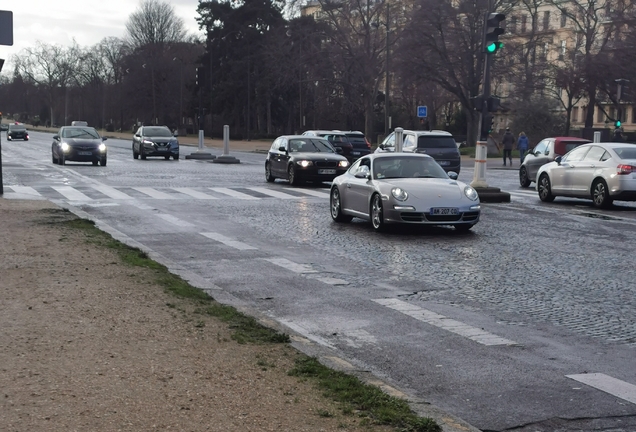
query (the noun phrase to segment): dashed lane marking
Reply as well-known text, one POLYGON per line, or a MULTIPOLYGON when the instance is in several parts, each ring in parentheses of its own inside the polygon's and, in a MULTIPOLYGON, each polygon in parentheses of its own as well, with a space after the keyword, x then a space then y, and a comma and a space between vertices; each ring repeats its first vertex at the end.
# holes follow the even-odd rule
POLYGON ((629 402, 636 404, 636 385, 631 384, 601 373, 591 373, 587 374, 581 374, 565 375, 569 378, 595 388, 629 402))
POLYGON ((299 264, 284 258, 262 258, 271 263, 279 266, 291 271, 295 273, 302 274, 317 273, 317 270, 312 269, 310 265, 306 264, 299 264))
POLYGON ((239 250, 257 250, 257 248, 242 242, 229 238, 218 233, 210 232, 201 233, 201 235, 239 250))
POLYGON ((276 191, 271 189, 260 187, 251 187, 248 189, 273 197, 283 199, 298 199, 298 197, 285 193, 276 191))
POLYGON ((487 346, 506 345, 518 345, 514 341, 495 335, 479 328, 473 327, 456 320, 448 318, 444 316, 403 301, 395 299, 373 299, 372 301, 395 310, 409 316, 426 323, 462 336, 479 343, 487 346))

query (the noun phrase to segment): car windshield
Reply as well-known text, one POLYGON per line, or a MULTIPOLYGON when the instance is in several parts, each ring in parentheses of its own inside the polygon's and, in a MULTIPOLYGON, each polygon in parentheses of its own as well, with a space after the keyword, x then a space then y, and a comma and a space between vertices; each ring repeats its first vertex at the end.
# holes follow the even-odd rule
POLYGON ((373 170, 374 178, 379 179, 402 178, 448 178, 448 175, 434 159, 425 157, 411 157, 397 156, 395 157, 389 157, 379 158, 374 161, 373 170))
POLYGON ((417 147, 422 149, 445 148, 452 148, 456 149, 457 147, 455 140, 450 136, 430 136, 422 135, 418 137, 417 147))
POLYGON ((319 153, 317 152, 333 153, 334 151, 332 147, 328 142, 323 139, 315 139, 308 138, 306 139, 294 139, 289 141, 289 147, 291 152, 304 152, 319 153))
POLYGON ((147 127, 143 129, 143 135, 147 136, 158 137, 171 137, 172 135, 171 131, 169 129, 161 127, 147 127))
POLYGON ((11 125, 10 127, 9 125, 9 130, 14 131, 25 131, 26 129, 26 127, 21 125, 11 125))
POLYGON ((615 148, 614 150, 621 159, 636 159, 636 147, 623 147, 619 148, 615 148))
POLYGON ((99 135, 95 129, 83 128, 65 128, 62 132, 62 137, 67 138, 89 137, 92 138, 99 138, 99 135))

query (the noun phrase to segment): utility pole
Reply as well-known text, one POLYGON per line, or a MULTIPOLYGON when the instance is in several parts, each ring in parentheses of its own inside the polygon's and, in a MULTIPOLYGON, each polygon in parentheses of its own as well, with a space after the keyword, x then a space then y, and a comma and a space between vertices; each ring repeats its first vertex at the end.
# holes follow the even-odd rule
POLYGON ((384 135, 385 137, 388 136, 390 127, 389 124, 389 89, 390 87, 389 82, 390 76, 389 69, 390 61, 389 63, 390 56, 389 45, 390 28, 389 3, 387 0, 386 11, 386 59, 385 82, 385 104, 384 108, 385 114, 384 124, 385 122, 384 135))

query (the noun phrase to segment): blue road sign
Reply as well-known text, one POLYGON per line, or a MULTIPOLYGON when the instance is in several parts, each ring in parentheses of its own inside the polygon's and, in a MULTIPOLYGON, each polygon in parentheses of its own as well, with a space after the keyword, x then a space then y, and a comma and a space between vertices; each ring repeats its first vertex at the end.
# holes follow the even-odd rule
POLYGON ((417 109, 417 116, 420 117, 427 117, 427 106, 418 106, 417 109))

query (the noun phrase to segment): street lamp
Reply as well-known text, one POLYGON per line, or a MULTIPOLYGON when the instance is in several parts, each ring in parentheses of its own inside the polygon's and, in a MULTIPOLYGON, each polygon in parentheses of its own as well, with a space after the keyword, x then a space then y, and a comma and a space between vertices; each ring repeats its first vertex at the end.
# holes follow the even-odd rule
MULTIPOLYGON (((298 77, 299 99, 299 133, 304 127, 303 117, 302 100, 302 44, 299 38, 298 43, 298 72, 299 70, 298 77)), ((291 38, 293 33, 291 29, 287 29, 286 35, 291 38)), ((291 43, 293 47, 294 42, 292 39, 291 43)))

